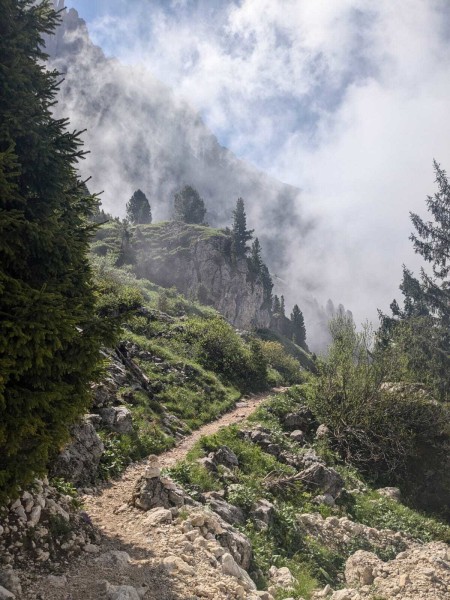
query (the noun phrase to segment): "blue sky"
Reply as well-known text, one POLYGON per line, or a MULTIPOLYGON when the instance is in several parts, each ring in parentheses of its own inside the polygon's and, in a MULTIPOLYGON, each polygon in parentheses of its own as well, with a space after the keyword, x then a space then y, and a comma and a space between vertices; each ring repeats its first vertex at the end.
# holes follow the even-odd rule
POLYGON ((446 0, 313 0, 145 0, 67 0, 87 21, 92 39, 108 53, 129 64, 144 65, 151 74, 169 86, 196 109, 222 144, 275 177, 303 189, 304 202, 313 217, 326 224, 311 247, 311 256, 328 255, 325 275, 346 305, 365 304, 384 307, 394 296, 400 280, 402 263, 418 267, 408 237, 411 230, 409 211, 424 213, 426 195, 434 191, 433 157, 450 171, 450 121, 447 116, 450 97, 450 3, 446 0))

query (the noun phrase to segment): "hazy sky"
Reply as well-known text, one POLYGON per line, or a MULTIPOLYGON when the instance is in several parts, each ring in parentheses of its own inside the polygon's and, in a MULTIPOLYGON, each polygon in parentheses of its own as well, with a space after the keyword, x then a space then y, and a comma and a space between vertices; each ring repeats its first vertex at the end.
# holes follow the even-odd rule
POLYGON ((66 0, 87 20, 91 37, 108 54, 130 64, 142 64, 196 108, 222 144, 275 177, 303 189, 303 201, 321 224, 310 244, 311 269, 318 268, 314 257, 321 256, 327 293, 357 311, 358 317, 374 316, 377 307, 385 309, 398 291, 402 262, 417 268, 408 237, 411 230, 409 210, 425 213, 425 197, 435 191, 432 158, 450 170, 450 120, 447 116, 450 97, 450 2, 446 0, 244 0, 66 0))

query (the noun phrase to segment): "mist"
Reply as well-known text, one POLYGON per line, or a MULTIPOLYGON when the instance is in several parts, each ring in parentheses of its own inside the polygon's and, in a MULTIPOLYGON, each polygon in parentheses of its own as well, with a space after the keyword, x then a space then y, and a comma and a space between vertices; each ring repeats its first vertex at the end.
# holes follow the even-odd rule
MULTIPOLYGON (((232 205, 240 194, 245 198, 249 223, 261 239, 279 289, 292 302, 314 297, 323 305, 329 297, 353 311, 357 322, 376 318, 376 308, 386 310, 398 291, 403 262, 417 271, 419 264, 408 238, 411 231, 409 211, 425 214, 425 198, 434 191, 433 157, 445 167, 450 165, 450 124, 446 116, 450 87, 450 7, 445 0, 407 0, 402 3, 362 0, 244 0, 237 2, 174 1, 170 2, 134 2, 132 11, 120 0, 93 3, 75 0, 65 4, 86 13, 90 38, 114 61, 107 61, 98 50, 83 42, 74 64, 59 56, 57 67, 68 73, 62 88, 62 110, 68 114, 74 127, 89 129, 85 137, 90 154, 81 166, 83 176, 92 176, 92 190, 104 189, 104 208, 123 217, 126 202, 136 187, 142 187, 151 200, 156 220, 170 215, 170 198, 179 183, 191 183, 199 188, 209 208, 208 218, 213 226, 230 223, 232 205)), ((79 29, 73 31, 73 44, 81 43, 79 29)))

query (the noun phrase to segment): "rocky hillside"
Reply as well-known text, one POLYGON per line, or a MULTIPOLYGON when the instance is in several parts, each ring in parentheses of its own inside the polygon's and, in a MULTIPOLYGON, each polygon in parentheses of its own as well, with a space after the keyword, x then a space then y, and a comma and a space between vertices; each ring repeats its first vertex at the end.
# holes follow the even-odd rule
POLYGON ((315 419, 300 388, 271 398, 258 405, 245 402, 235 411, 204 430, 206 437, 191 436, 180 447, 159 457, 151 456, 143 463, 131 466, 124 476, 103 489, 91 490, 81 498, 85 512, 73 510, 76 500, 39 481, 35 493, 25 493, 2 514, 3 565, 0 570, 0 598, 72 600, 203 600, 322 600, 447 600, 450 583, 450 529, 445 525, 409 509, 397 488, 374 489, 357 473, 343 464, 329 449, 329 430, 315 419), (32 546, 21 543, 27 531, 32 546))
MULTIPOLYGON (((187 298, 215 308, 233 325, 241 329, 250 330, 269 327, 271 317, 269 312, 270 304, 261 281, 250 269, 247 259, 231 260, 231 238, 224 231, 199 225, 191 225, 172 221, 148 225, 141 225, 131 230, 129 254, 137 275, 166 288, 174 287, 187 298)), ((102 255, 121 246, 120 225, 113 222, 97 233, 97 241, 92 248, 95 253, 102 255)))

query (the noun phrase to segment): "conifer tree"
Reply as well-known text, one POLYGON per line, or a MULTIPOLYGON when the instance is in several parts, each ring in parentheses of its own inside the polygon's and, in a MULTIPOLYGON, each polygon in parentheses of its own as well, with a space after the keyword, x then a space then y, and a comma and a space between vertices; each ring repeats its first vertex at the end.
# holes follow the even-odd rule
POLYGON ((281 295, 280 302, 280 314, 283 316, 285 316, 285 300, 283 295, 281 295))
POLYGON ((126 206, 126 212, 127 218, 131 224, 135 225, 140 224, 152 224, 152 216, 150 204, 145 194, 139 189, 134 192, 134 193, 126 206))
POLYGON ((261 270, 261 279, 263 284, 264 292, 264 300, 270 308, 272 305, 272 296, 273 282, 269 271, 266 265, 262 263, 261 270))
POLYGON ((28 483, 33 475, 44 471, 50 453, 56 451, 65 440, 71 423, 89 406, 89 382, 96 364, 100 342, 94 311, 95 301, 87 252, 93 226, 87 221, 98 200, 86 194, 76 175, 75 164, 83 156, 79 134, 67 131, 67 119, 56 119, 52 116, 58 73, 45 70, 42 36, 53 31, 59 19, 48 0, 38 3, 31 0, 0 0, 0 315, 2 334, 0 338, 0 497, 13 493, 20 485, 28 483))
POLYGON ((273 298, 273 302, 272 311, 274 314, 280 314, 281 306, 280 300, 278 296, 276 294, 273 298))
POLYGON ((250 260, 252 268, 255 273, 261 273, 262 267, 264 263, 262 259, 261 252, 262 252, 260 243, 258 238, 255 238, 252 244, 251 249, 251 253, 250 260))
POLYGON ((186 186, 174 195, 174 216, 175 220, 191 224, 203 224, 206 213, 205 205, 203 200, 195 189, 190 186, 186 186))
POLYGON ((292 335, 293 342, 302 347, 306 349, 306 331, 303 314, 296 303, 293 308, 291 315, 291 321, 293 334, 292 335))
POLYGON ((438 190, 433 196, 427 196, 426 203, 433 220, 426 221, 416 214, 411 213, 411 219, 416 232, 410 236, 416 252, 422 256, 432 267, 432 275, 422 268, 420 279, 416 278, 405 266, 403 270, 403 278, 400 288, 404 297, 403 308, 394 300, 391 305, 392 318, 380 312, 381 324, 377 337, 380 345, 386 348, 394 340, 397 347, 402 347, 409 364, 409 370, 424 381, 428 381, 440 398, 446 400, 450 398, 450 209, 450 184, 445 172, 436 161, 433 162, 438 190))
POLYGON ((238 198, 235 209, 233 212, 233 225, 232 229, 233 247, 234 253, 237 258, 245 257, 249 249, 246 242, 251 241, 254 230, 247 230, 247 226, 244 202, 243 198, 238 198))

